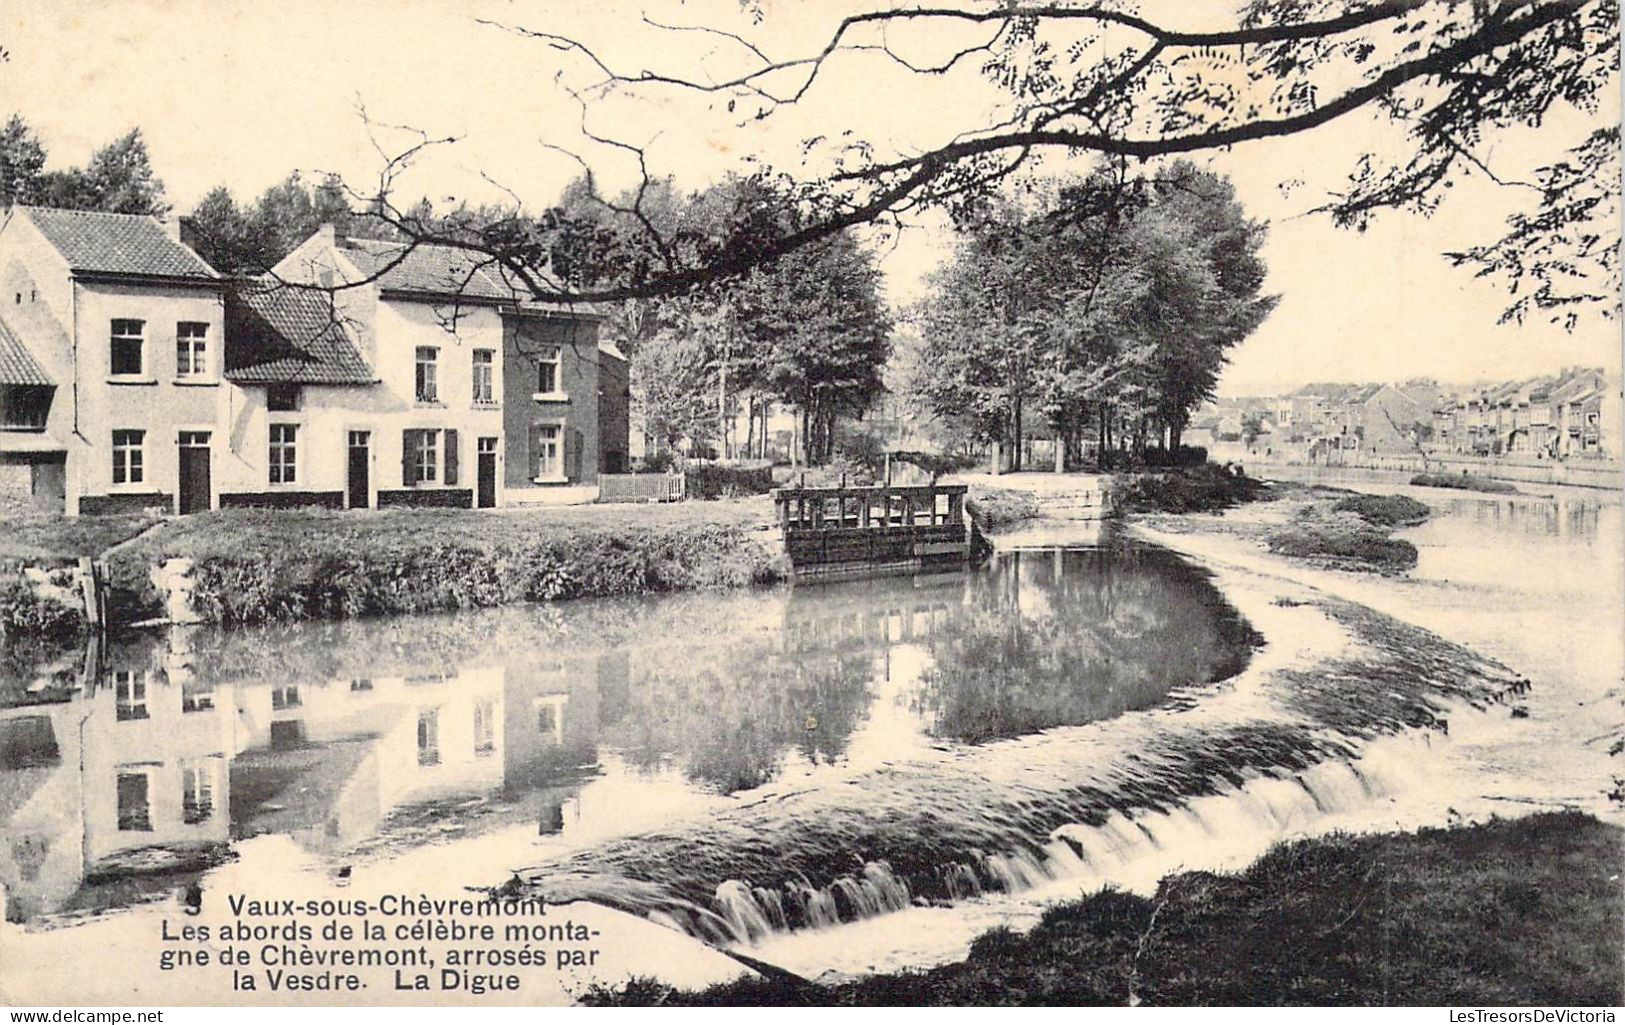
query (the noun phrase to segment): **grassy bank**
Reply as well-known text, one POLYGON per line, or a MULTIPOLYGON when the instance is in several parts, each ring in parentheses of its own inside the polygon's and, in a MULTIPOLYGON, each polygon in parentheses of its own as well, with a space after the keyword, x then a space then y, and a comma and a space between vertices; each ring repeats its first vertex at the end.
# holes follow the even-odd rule
POLYGON ((829 987, 791 980, 748 980, 696 993, 677 991, 648 979, 586 995, 593 1004, 836 1005, 1148 1004, 1153 1005, 1614 1005, 1622 1000, 1619 858, 1624 831, 1577 812, 1561 812, 1471 827, 1358 837, 1336 836, 1281 845, 1241 874, 1185 873, 1165 878, 1152 899, 1109 890, 1050 910, 1030 935, 993 931, 976 941, 967 960, 926 972, 889 974, 829 987))
POLYGON ((151 580, 152 568, 173 557, 193 560, 194 609, 207 621, 230 624, 311 618, 428 612, 590 596, 747 585, 783 575, 767 499, 750 501, 624 506, 558 507, 490 512, 463 510, 403 510, 356 512, 230 510, 159 521, 108 522, 91 519, 40 519, 0 549, 0 558, 39 564, 69 561, 81 554, 107 558, 115 623, 162 615, 165 603, 151 580))
POLYGON ((1271 489, 1262 482, 1213 463, 1205 463, 1198 466, 1159 472, 1150 471, 1114 476, 1113 495, 1118 508, 1125 512, 1153 512, 1168 513, 1215 512, 1268 497, 1271 489))
POLYGON ((1466 474, 1422 473, 1412 477, 1409 483, 1415 486, 1423 486, 1499 494, 1518 493, 1518 489, 1510 483, 1489 478, 1466 474))

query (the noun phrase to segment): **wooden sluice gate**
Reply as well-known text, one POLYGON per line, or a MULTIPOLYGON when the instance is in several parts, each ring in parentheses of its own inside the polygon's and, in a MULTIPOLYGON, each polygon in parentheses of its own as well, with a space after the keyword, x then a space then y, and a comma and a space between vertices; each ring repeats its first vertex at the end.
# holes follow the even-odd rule
POLYGON ((970 533, 965 510, 966 485, 783 487, 772 492, 786 548, 797 578, 862 575, 872 573, 907 572, 965 564, 969 557, 970 533))

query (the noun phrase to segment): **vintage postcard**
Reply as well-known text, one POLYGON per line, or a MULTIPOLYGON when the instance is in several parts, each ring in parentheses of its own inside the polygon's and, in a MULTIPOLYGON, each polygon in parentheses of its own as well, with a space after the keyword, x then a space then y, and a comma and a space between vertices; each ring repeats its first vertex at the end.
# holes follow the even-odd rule
POLYGON ((451 0, 0 0, 0 999, 19 1021, 220 1006, 427 1007, 970 1005, 1451 1007, 1451 1021, 1611 1022, 1625 998, 1625 537, 1622 532, 1620 8, 1608 0, 451 0))

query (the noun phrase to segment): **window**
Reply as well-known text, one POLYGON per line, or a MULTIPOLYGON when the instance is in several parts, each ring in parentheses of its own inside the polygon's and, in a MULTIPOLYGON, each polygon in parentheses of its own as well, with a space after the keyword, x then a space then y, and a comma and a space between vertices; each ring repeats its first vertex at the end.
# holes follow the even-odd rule
POLYGON ((182 714, 191 714, 214 710, 214 702, 213 685, 206 683, 184 683, 182 687, 182 714))
POLYGON ((112 432, 112 482, 117 485, 140 483, 144 481, 144 431, 136 430, 117 430, 112 432))
POLYGON ((298 410, 301 396, 299 386, 287 384, 268 385, 266 403, 268 412, 293 412, 298 410))
POLYGON ((458 432, 454 430, 411 429, 403 431, 402 464, 402 476, 403 486, 411 487, 426 484, 442 483, 449 486, 457 484, 459 473, 459 451, 458 432))
POLYGON ((549 479, 556 480, 563 475, 562 444, 562 427, 556 424, 537 424, 532 426, 532 443, 531 450, 533 478, 539 480, 549 479))
POLYGON ((277 711, 300 707, 301 703, 298 685, 288 685, 273 688, 271 694, 273 711, 277 711))
POLYGON ((183 322, 177 324, 177 341, 176 345, 177 357, 177 376, 183 378, 194 378, 206 376, 208 372, 207 334, 209 326, 205 323, 183 322))
POLYGON ((120 831, 152 831, 148 795, 148 776, 144 773, 119 773, 116 780, 117 798, 117 826, 120 831))
POLYGON ((415 396, 418 403, 438 403, 437 370, 438 349, 430 347, 416 347, 416 360, 415 396))
POLYGON ((214 767, 211 761, 200 761, 190 764, 183 763, 181 776, 182 784, 182 817, 185 824, 194 825, 206 822, 213 816, 213 786, 214 767))
POLYGON ((486 700, 474 705, 474 754, 479 755, 488 755, 495 751, 494 731, 495 707, 492 701, 486 700))
POLYGON ((419 766, 431 766, 439 764, 440 758, 438 747, 438 709, 428 708, 419 711, 417 732, 418 762, 419 766))
POLYGON ((269 482, 274 485, 295 483, 297 479, 297 424, 272 424, 269 428, 269 482))
POLYGON ((472 353, 472 401, 476 404, 491 404, 495 403, 494 392, 494 351, 487 349, 475 349, 472 353))
POLYGON ((537 390, 538 394, 555 395, 561 393, 561 357, 558 349, 552 349, 538 356, 538 381, 537 390))
POLYGON ((408 486, 437 482, 439 474, 439 432, 431 430, 408 430, 403 433, 403 485, 408 486))
POLYGON ((129 319, 114 319, 111 324, 110 373, 116 376, 142 376, 144 369, 144 321, 129 319))
POLYGON ((0 386, 0 430, 43 431, 46 426, 54 388, 37 386, 0 386))
POLYGON ((128 671, 116 671, 114 675, 115 687, 116 721, 140 720, 149 718, 147 706, 146 678, 144 673, 128 671))

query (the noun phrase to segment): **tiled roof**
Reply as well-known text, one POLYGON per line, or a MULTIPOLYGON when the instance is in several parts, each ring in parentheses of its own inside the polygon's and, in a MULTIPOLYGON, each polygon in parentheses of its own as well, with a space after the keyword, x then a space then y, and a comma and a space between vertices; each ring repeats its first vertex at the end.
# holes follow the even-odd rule
POLYGON ((382 290, 436 297, 463 296, 468 298, 512 302, 520 298, 519 289, 505 285, 501 272, 495 267, 482 265, 478 255, 452 246, 421 244, 410 247, 401 243, 346 238, 340 242, 341 253, 368 277, 374 277, 382 290))
POLYGON ((305 384, 360 385, 373 383, 378 379, 360 353, 344 324, 335 315, 330 296, 325 292, 279 284, 264 278, 234 282, 226 297, 226 378, 241 384, 297 383, 305 384))
POLYGON ((51 386, 55 383, 17 335, 4 321, 0 319, 0 384, 51 386))
POLYGON ((196 253, 169 236, 162 224, 150 216, 19 206, 19 210, 32 222, 75 271, 211 280, 219 277, 196 253))

